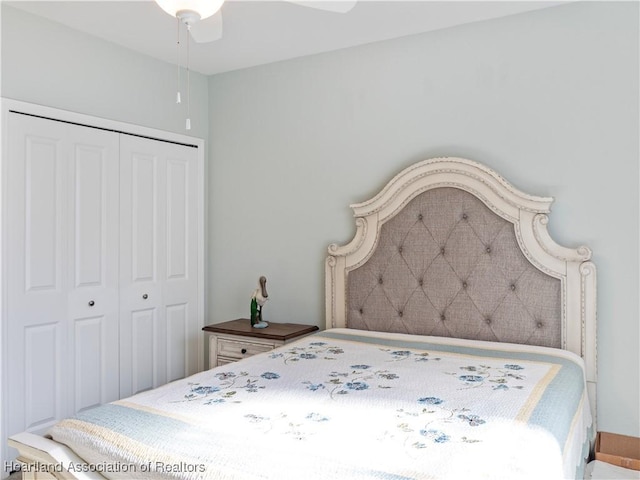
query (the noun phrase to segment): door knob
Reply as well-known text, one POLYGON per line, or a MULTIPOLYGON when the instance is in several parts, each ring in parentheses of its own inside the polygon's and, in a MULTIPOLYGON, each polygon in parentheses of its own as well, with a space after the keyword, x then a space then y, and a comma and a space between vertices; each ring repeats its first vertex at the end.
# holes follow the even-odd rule
POLYGON ((89 306, 92 307, 96 304, 95 303, 93 300, 90 300, 88 303, 89 306))
POLYGON ((147 295, 146 293, 142 295, 142 298, 146 300, 148 297, 148 293, 147 295))

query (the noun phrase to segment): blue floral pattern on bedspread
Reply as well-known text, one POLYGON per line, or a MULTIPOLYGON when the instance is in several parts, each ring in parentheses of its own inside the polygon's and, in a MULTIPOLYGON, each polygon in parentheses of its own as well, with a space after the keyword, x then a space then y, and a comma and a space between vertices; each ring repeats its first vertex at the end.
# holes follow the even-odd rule
MULTIPOLYGON (((102 417, 98 409, 53 427, 52 435, 88 455, 85 445, 105 442, 104 451, 122 460, 144 463, 149 456, 165 450, 180 461, 203 462, 212 473, 202 478, 262 478, 263 468, 281 466, 283 451, 290 458, 299 458, 300 465, 290 466, 291 478, 334 478, 338 471, 346 478, 417 478, 435 476, 462 476, 479 473, 463 462, 450 462, 451 458, 468 458, 468 465, 495 457, 505 478, 532 460, 529 453, 549 455, 563 445, 576 427, 575 414, 582 411, 584 393, 581 367, 571 360, 536 353, 467 348, 454 345, 393 341, 344 332, 329 331, 236 363, 226 365, 115 403, 133 421, 124 423, 108 418, 109 407, 102 417), (560 398, 572 405, 568 415, 555 408, 560 398), (175 446, 174 438, 190 438, 188 447, 175 446), (245 463, 248 442, 253 445, 250 464, 245 463), (137 424, 135 432, 129 424, 137 424)), ((570 468, 551 462, 554 468, 570 468)), ((546 476, 548 470, 535 472, 546 476)))
POLYGON ((274 380, 280 378, 279 374, 272 372, 265 372, 258 376, 252 376, 248 372, 242 371, 237 374, 233 372, 224 372, 214 375, 221 382, 217 385, 204 385, 188 382, 187 384, 189 391, 184 396, 184 400, 177 400, 176 402, 206 400, 204 404, 208 405, 212 405, 226 402, 229 399, 233 399, 241 389, 249 393, 256 393, 260 390, 266 388, 266 382, 262 384, 261 380, 274 380))

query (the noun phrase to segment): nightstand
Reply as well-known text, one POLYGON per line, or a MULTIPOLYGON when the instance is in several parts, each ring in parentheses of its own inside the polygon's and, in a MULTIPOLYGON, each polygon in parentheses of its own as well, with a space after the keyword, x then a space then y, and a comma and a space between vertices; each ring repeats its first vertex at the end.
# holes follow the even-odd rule
POLYGON ((317 326, 286 323, 269 322, 269 327, 262 329, 253 328, 249 319, 238 319, 231 321, 205 326, 202 330, 210 335, 209 340, 209 368, 226 364, 260 353, 268 351, 319 330, 317 326))

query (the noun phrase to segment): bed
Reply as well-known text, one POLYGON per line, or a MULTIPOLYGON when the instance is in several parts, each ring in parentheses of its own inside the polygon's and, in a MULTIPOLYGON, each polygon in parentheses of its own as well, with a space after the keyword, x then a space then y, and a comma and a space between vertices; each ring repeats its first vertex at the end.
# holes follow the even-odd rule
POLYGON ((331 245, 326 262, 326 329, 294 343, 84 412, 53 427, 45 438, 25 433, 11 437, 10 444, 17 449, 27 478, 150 478, 281 479, 574 478, 581 478, 595 433, 596 353, 595 270, 588 247, 566 248, 553 242, 546 227, 552 199, 522 194, 492 170, 476 162, 458 158, 441 158, 422 161, 398 173, 372 200, 352 206, 357 230, 352 241, 343 246, 331 245))

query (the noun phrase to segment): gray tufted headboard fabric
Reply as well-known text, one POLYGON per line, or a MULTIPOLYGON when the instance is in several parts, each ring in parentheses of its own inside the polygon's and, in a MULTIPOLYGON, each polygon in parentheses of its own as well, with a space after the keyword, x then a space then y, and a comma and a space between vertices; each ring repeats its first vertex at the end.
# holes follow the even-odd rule
POLYGON ((548 235, 547 226, 552 198, 532 196, 519 191, 494 171, 474 161, 458 158, 436 158, 417 163, 400 172, 372 199, 352 206, 356 220, 356 233, 352 241, 342 246, 331 244, 326 263, 326 294, 327 328, 338 327, 536 345, 570 350, 584 358, 592 408, 595 408, 596 356, 596 273, 588 247, 568 248, 559 245, 548 235))
POLYGON ((473 195, 457 188, 444 187, 425 191, 414 198, 397 214, 381 226, 375 251, 365 263, 349 272, 347 284, 347 324, 350 328, 540 345, 561 348, 560 280, 543 273, 529 262, 520 250, 512 223, 498 216, 473 195))

